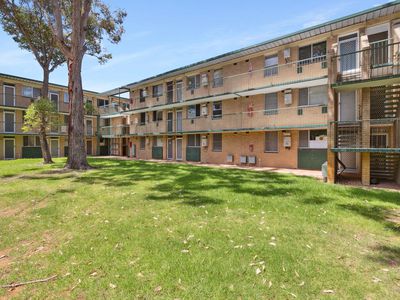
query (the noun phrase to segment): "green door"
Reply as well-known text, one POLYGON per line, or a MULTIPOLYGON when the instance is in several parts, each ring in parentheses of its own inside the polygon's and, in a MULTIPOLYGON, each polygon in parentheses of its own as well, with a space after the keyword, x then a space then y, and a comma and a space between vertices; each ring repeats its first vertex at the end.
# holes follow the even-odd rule
POLYGON ((187 147, 186 150, 186 159, 187 161, 200 162, 201 160, 201 148, 199 147, 187 147))
POLYGON ((327 161, 327 149, 311 149, 302 148, 298 149, 298 167, 299 169, 320 170, 323 163, 327 161))

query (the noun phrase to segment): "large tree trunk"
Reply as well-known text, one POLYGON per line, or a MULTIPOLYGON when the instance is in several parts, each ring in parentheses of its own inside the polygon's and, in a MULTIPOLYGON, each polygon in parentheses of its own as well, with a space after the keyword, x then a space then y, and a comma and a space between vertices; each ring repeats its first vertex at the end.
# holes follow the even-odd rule
MULTIPOLYGON (((42 125, 39 130, 39 137, 42 154, 44 164, 48 164, 53 163, 51 156, 47 139, 46 131, 46 127, 42 125)), ((43 82, 42 89, 41 93, 43 98, 48 98, 49 82, 49 68, 43 67, 43 82)), ((41 124, 45 124, 47 120, 43 120, 42 119, 41 124)))
POLYGON ((68 133, 68 159, 65 167, 70 169, 85 170, 90 168, 87 159, 85 145, 84 122, 84 113, 83 94, 81 74, 81 70, 83 55, 75 55, 76 59, 74 60, 68 59, 68 72, 69 80, 68 85, 70 101, 70 113, 68 133))

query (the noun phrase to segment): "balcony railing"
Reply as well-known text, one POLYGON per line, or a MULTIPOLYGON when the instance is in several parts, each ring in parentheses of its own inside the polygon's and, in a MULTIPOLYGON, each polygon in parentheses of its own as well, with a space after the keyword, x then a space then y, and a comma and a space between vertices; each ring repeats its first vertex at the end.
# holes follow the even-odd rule
POLYGON ((116 103, 112 103, 112 104, 104 106, 99 106, 98 109, 100 115, 108 115, 117 114, 125 111, 129 109, 128 108, 122 105, 116 103))
POLYGON ((350 121, 336 121, 330 123, 331 131, 334 136, 334 150, 339 152, 343 151, 362 152, 368 151, 375 152, 400 152, 400 118, 385 118, 387 119, 382 119, 350 121))
POLYGON ((259 89, 263 89, 280 85, 284 86, 290 84, 316 79, 324 78, 328 76, 327 67, 327 57, 325 55, 303 60, 289 62, 284 64, 256 69, 249 62, 247 66, 247 71, 237 74, 218 78, 214 80, 208 76, 206 80, 200 82, 194 86, 188 86, 186 82, 179 85, 179 87, 174 86, 172 91, 170 90, 162 95, 155 98, 147 96, 144 102, 138 92, 132 99, 135 109, 145 107, 177 103, 189 100, 196 99, 219 96, 227 96, 236 97, 242 93, 256 93, 255 90, 259 89), (173 92, 173 97, 170 96, 173 92))
POLYGON ((117 125, 113 126, 104 126, 100 128, 101 136, 104 137, 120 137, 129 135, 129 125, 117 125))
POLYGON ((366 80, 388 78, 400 75, 400 43, 398 42, 394 43, 389 40, 385 40, 374 43, 371 43, 369 47, 361 50, 335 56, 332 57, 334 67, 336 65, 338 71, 336 81, 337 84, 352 83, 366 80))
POLYGON ((195 132, 210 132, 263 130, 305 128, 327 128, 327 105, 316 105, 314 106, 309 106, 275 109, 271 110, 253 111, 223 114, 216 116, 209 115, 192 118, 177 119, 154 122, 150 122, 144 125, 134 124, 130 126, 130 134, 139 135, 177 134, 195 132))
MULTIPOLYGON (((25 132, 22 129, 24 125, 22 122, 0 122, 0 133, 3 134, 38 134, 38 131, 36 130, 25 132)), ((68 126, 66 125, 50 125, 47 131, 48 136, 49 135, 66 135, 68 132, 68 126)))

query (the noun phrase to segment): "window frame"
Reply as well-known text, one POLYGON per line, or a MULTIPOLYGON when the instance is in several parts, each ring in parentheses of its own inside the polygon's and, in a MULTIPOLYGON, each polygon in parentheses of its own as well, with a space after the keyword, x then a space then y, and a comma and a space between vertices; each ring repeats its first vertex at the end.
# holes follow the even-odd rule
POLYGON ((146 112, 141 112, 143 113, 140 113, 139 121, 139 125, 142 126, 146 125, 146 112), (145 118, 142 118, 143 117, 145 118))
POLYGON ((213 71, 213 88, 221 87, 223 86, 224 80, 222 72, 223 72, 222 68, 221 68, 213 71), (216 74, 219 74, 219 76, 216 76, 216 74))
POLYGON ((161 83, 162 84, 154 85, 152 87, 152 94, 153 98, 159 97, 163 96, 163 84, 161 83))
POLYGON ((217 119, 222 119, 223 115, 223 110, 222 101, 216 101, 212 103, 212 117, 213 121, 215 119, 219 120, 217 119), (216 109, 215 107, 216 105, 220 105, 220 109, 216 109), (215 112, 217 112, 220 111, 220 114, 215 114, 215 112))
POLYGON ((187 145, 185 145, 189 148, 200 148, 201 146, 201 135, 199 134, 188 134, 187 137, 187 145), (193 137, 194 139, 194 145, 190 145, 190 137, 193 137))
POLYGON ((212 151, 215 152, 222 152, 223 146, 223 138, 222 133, 214 133, 212 136, 212 151), (216 142, 216 137, 219 137, 220 140, 216 142), (216 145, 220 147, 216 148, 216 145))
POLYGON ((141 150, 145 150, 146 146, 146 137, 143 136, 139 138, 139 149, 141 150))
POLYGON ((23 86, 22 89, 22 96, 28 98, 33 98, 34 96, 34 88, 31 86, 23 86), (26 95, 25 92, 28 88, 30 92, 30 94, 28 95, 26 95))
POLYGON ((187 76, 187 90, 194 90, 200 88, 201 84, 201 76, 200 74, 196 74, 196 75, 187 76), (191 84, 193 79, 194 79, 193 83, 195 84, 193 85, 191 84))
POLYGON ((70 103, 69 97, 69 93, 67 92, 63 92, 63 103, 67 103, 66 104, 70 103))
POLYGON ((310 94, 311 96, 310 90, 314 88, 319 88, 324 87, 327 89, 329 88, 325 85, 317 85, 319 86, 315 86, 303 88, 299 89, 298 96, 298 107, 302 108, 303 107, 323 106, 327 106, 328 102, 328 92, 326 89, 326 101, 325 103, 311 104, 310 103, 310 94), (304 104, 300 105, 300 99, 301 91, 303 90, 307 90, 307 104, 304 104))
POLYGON ((268 77, 277 76, 279 73, 279 57, 277 53, 276 54, 265 56, 264 61, 264 77, 268 77), (270 59, 275 59, 276 57, 276 64, 268 65, 268 62, 266 62, 270 59))
POLYGON ((264 152, 267 153, 279 153, 279 131, 266 131, 264 136, 265 140, 264 147, 264 152), (268 150, 267 147, 267 136, 271 134, 272 133, 276 134, 276 150, 268 150))
POLYGON ((187 105, 187 118, 190 119, 195 119, 200 117, 201 115, 201 106, 202 105, 198 104, 187 105), (194 115, 191 115, 189 112, 191 108, 193 108, 194 106, 194 115))
POLYGON ((279 97, 278 92, 274 92, 276 93, 269 93, 265 94, 264 99, 264 115, 277 115, 279 110, 279 97), (267 98, 272 95, 275 95, 276 97, 276 108, 271 109, 267 109, 267 98))

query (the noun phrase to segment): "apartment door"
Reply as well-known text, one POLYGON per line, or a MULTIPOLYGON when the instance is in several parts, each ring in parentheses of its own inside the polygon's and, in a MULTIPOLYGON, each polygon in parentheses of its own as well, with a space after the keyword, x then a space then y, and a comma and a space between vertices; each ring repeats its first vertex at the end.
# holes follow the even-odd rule
POLYGON ((171 110, 169 113, 168 111, 167 118, 167 132, 172 132, 173 130, 173 113, 171 110))
POLYGON ((183 139, 181 138, 177 138, 176 141, 176 160, 181 160, 184 158, 182 157, 183 151, 183 139))
POLYGON ((172 160, 173 158, 173 140, 172 138, 168 138, 167 143, 167 158, 168 160, 172 160))
POLYGON ((4 132, 7 133, 14 133, 15 131, 15 114, 16 113, 12 112, 5 111, 4 114, 4 132))
POLYGON ((59 157, 59 140, 57 139, 51 139, 50 142, 50 146, 51 156, 54 157, 59 157))
POLYGON ((344 36, 339 38, 339 53, 340 57, 339 66, 340 73, 344 74, 349 73, 355 72, 359 67, 359 54, 357 53, 358 49, 358 35, 359 34, 355 33, 350 35, 344 36))
POLYGON ((173 103, 173 97, 174 93, 173 86, 173 82, 167 82, 166 87, 167 85, 167 104, 173 103))
POLYGON ((354 91, 348 91, 346 92, 340 92, 339 97, 339 121, 356 121, 357 119, 357 107, 356 92, 354 91))
POLYGON ((15 159, 15 140, 13 139, 4 139, 4 159, 8 160, 13 159, 15 159))
POLYGON ((3 101, 5 106, 15 106, 15 87, 10 85, 4 85, 3 88, 3 101))
POLYGON ((181 80, 176 82, 176 101, 178 102, 182 102, 183 100, 183 83, 181 80))
POLYGON ((178 132, 182 132, 182 120, 183 116, 182 111, 177 111, 176 114, 176 131, 178 132))
POLYGON ((91 140, 87 140, 86 145, 86 151, 87 155, 92 155, 92 148, 93 144, 91 140))

